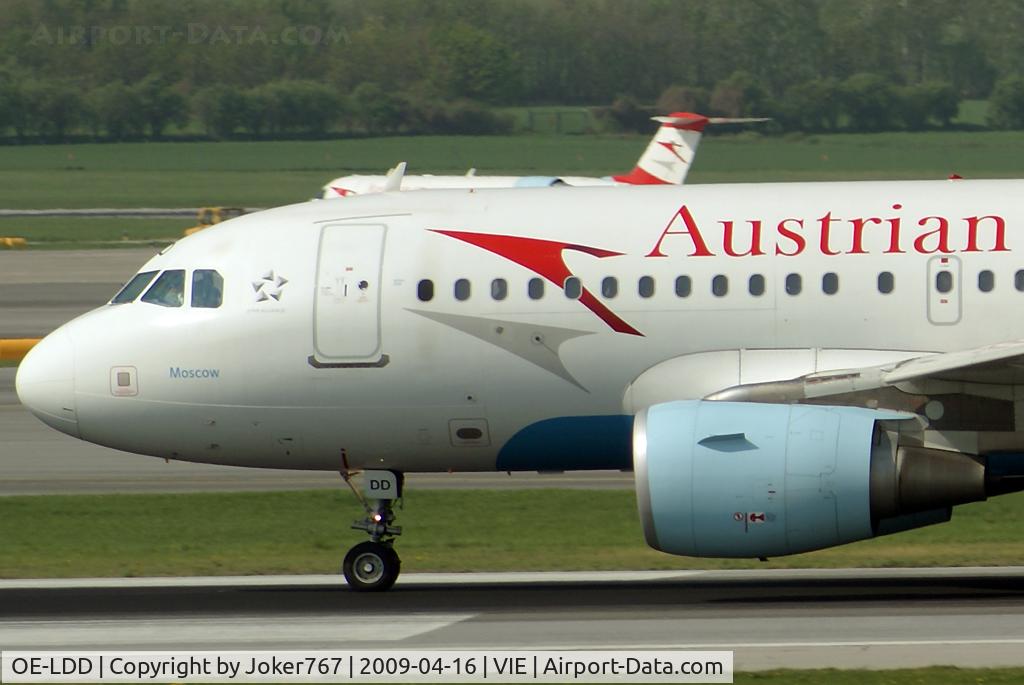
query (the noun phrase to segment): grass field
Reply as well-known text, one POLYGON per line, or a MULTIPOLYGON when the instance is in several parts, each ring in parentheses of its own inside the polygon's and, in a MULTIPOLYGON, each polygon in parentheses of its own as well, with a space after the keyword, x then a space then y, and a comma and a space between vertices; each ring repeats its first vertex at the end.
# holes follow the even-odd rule
POLYGON ((820 685, 824 683, 832 685, 1015 685, 1024 682, 1024 669, 961 669, 949 667, 935 667, 931 668, 874 671, 823 669, 795 671, 785 670, 748 673, 736 672, 734 683, 744 685, 820 685))
POLYGON ((498 111, 512 120, 514 131, 537 134, 586 134, 600 129, 601 123, 593 116, 592 107, 556 105, 552 106, 505 107, 498 111))
POLYGON ((6 148, 0 159, 0 208, 183 206, 221 205, 272 206, 308 200, 330 179, 348 173, 381 174, 399 161, 408 161, 411 173, 465 173, 471 166, 486 172, 533 174, 585 170, 598 174, 629 168, 643 147, 643 140, 615 139, 596 140, 562 136, 452 137, 442 136, 325 141, 186 143, 50 146, 6 148))
MULTIPOLYGON (((473 166, 482 174, 552 175, 559 174, 602 176, 631 169, 650 138, 638 135, 522 135, 483 137, 429 136, 317 141, 140 143, 5 147, 0 158, 0 208, 19 209, 231 206, 266 207, 306 201, 332 178, 349 173, 380 174, 400 160, 409 161, 409 173, 461 174, 473 166)), ((1013 177, 1022 175, 1024 132, 973 132, 857 134, 769 137, 752 132, 708 137, 703 143, 688 181, 692 183, 941 178, 955 172, 969 178, 1013 177)), ((0 218, 0 234, 26 237, 37 247, 65 247, 71 241, 85 246, 108 247, 111 241, 174 239, 190 221, 127 219, 24 219, 0 218)))
POLYGON ((137 247, 140 241, 151 241, 155 243, 169 242, 181 236, 184 229, 194 225, 195 219, 186 217, 176 219, 76 217, 72 219, 59 217, 0 217, 0 236, 17 236, 26 238, 33 248, 99 247, 104 248, 137 247))
MULTIPOLYGON (((958 508, 951 523, 808 554, 764 561, 679 558, 653 551, 644 544, 632 491, 424 491, 410 491, 398 519, 405 533, 398 543, 405 571, 568 570, 845 567, 893 567, 951 565, 1008 565, 1024 563, 1024 545, 1015 522, 1024 517, 1024 495, 1012 495, 958 508)), ((0 499, 0 577, 140 576, 210 574, 336 573, 345 549, 365 537, 347 527, 362 514, 348 492, 303 492, 152 495, 15 497, 0 499)))
MULTIPOLYGON (((349 173, 381 173, 399 161, 409 161, 409 173, 462 173, 474 166, 482 173, 606 175, 630 170, 648 141, 648 136, 585 136, 527 135, 520 136, 464 137, 436 136, 323 141, 146 143, 5 147, 0 158, 0 208, 187 206, 220 205, 271 206, 303 201, 313 196, 330 178, 349 173)), ((765 137, 750 132, 728 136, 710 136, 703 142, 689 180, 693 183, 902 178, 945 178, 953 171, 972 178, 1021 176, 1024 154, 1024 132, 845 134, 822 136, 765 137)))
POLYGON ((960 103, 958 114, 954 121, 961 124, 966 124, 976 126, 986 126, 989 107, 989 100, 965 100, 960 103))

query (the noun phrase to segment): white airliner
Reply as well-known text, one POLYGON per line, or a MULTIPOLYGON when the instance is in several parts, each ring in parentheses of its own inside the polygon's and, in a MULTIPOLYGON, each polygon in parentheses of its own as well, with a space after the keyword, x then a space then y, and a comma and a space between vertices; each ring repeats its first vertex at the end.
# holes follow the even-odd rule
POLYGON ((634 469, 641 518, 648 544, 665 552, 690 556, 767 557, 814 550, 948 520, 954 505, 1024 488, 1024 318, 1014 314, 1024 300, 1024 181, 924 181, 592 188, 391 193, 278 208, 227 221, 176 243, 149 261, 110 303, 61 327, 35 346, 18 369, 17 389, 22 402, 46 424, 83 440, 145 455, 205 463, 363 473, 369 518, 357 525, 372 537, 349 551, 342 568, 355 590, 386 590, 398 575, 393 506, 406 472, 634 469))
POLYGON ((764 122, 766 118, 734 118, 712 117, 686 112, 675 112, 668 116, 651 117, 661 124, 633 170, 627 174, 605 177, 555 176, 478 176, 474 168, 464 175, 406 175, 404 163, 386 175, 349 175, 333 179, 321 189, 320 199, 332 199, 399 189, 409 190, 471 188, 479 189, 545 187, 562 185, 579 186, 593 186, 682 184, 687 176, 705 127, 710 124, 743 123, 764 122))

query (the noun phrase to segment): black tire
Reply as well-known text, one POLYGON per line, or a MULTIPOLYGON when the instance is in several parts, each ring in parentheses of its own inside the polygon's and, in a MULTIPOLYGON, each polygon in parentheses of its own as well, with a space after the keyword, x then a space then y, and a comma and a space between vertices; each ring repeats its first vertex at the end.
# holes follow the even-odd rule
POLYGON ((396 581, 400 571, 400 559, 390 544, 368 541, 354 546, 345 556, 342 569, 345 578, 351 590, 359 592, 377 592, 389 590, 396 581))

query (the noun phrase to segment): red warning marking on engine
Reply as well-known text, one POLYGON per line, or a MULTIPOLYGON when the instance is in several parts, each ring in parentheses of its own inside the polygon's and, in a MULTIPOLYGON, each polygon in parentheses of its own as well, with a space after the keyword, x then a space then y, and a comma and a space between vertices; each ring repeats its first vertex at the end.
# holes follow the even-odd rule
POLYGON ((748 512, 748 520, 752 523, 762 523, 766 521, 766 516, 764 512, 748 512))
POLYGON ((745 520, 746 516, 743 512, 737 512, 733 514, 733 519, 738 522, 741 522, 745 520))

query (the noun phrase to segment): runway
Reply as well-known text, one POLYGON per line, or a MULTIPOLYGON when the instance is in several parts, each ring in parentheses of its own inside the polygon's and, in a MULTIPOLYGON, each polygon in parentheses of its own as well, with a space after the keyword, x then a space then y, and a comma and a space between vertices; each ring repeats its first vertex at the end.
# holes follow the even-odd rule
POLYGON ((370 595, 349 592, 330 576, 298 577, 57 581, 0 581, 0 649, 136 649, 159 650, 356 649, 734 649, 737 671, 776 668, 889 668, 946 665, 965 667, 1024 666, 1024 567, 999 568, 872 570, 680 571, 619 573, 451 574, 406 574, 391 593, 370 595))

